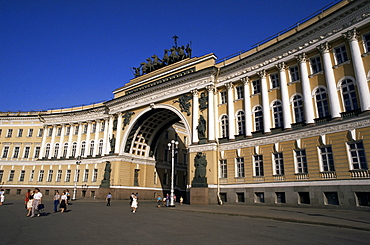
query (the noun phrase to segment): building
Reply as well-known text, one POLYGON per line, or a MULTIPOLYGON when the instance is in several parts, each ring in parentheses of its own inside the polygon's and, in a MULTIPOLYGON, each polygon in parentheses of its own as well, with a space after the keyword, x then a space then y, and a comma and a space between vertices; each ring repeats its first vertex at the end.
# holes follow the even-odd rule
POLYGON ((127 199, 131 192, 140 192, 140 198, 151 199, 170 191, 172 156, 175 166, 174 172, 175 194, 184 196, 192 204, 209 204, 226 203, 366 209, 370 204, 370 176, 368 168, 370 153, 370 95, 369 90, 370 68, 370 0, 343 0, 329 7, 303 22, 258 44, 254 48, 219 61, 213 53, 197 58, 177 51, 178 59, 161 67, 148 68, 122 87, 114 91, 114 99, 103 103, 74 108, 33 112, 0 113, 0 182, 6 193, 18 195, 30 187, 39 187, 48 196, 56 189, 76 189, 77 199, 82 196, 103 198, 110 191, 116 198, 127 199), (180 142, 173 155, 167 144, 172 140, 180 142))

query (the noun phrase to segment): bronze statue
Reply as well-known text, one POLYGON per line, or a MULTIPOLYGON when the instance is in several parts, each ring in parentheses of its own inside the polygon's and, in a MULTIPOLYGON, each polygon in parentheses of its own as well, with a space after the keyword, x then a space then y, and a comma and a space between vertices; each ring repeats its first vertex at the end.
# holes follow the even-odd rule
POLYGON ((205 137, 206 125, 206 121, 202 115, 200 115, 200 116, 197 128, 198 134, 199 139, 204 139, 205 137))
POLYGON ((189 44, 187 44, 186 49, 185 48, 187 55, 188 56, 186 57, 191 58, 192 50, 189 44))
POLYGON ((194 165, 196 169, 195 170, 195 177, 193 178, 204 178, 206 175, 206 168, 207 164, 206 155, 200 152, 199 151, 195 157, 194 161, 194 165))
POLYGON ((122 130, 124 130, 125 126, 129 124, 132 116, 132 115, 136 114, 133 112, 127 112, 121 117, 124 119, 123 122, 123 126, 122 130))
POLYGON ((112 138, 109 139, 110 145, 110 149, 111 147, 110 153, 114 153, 116 140, 114 136, 114 135, 113 133, 112 138))
POLYGON ((179 99, 174 101, 174 103, 179 103, 179 107, 180 105, 181 112, 187 112, 187 116, 190 116, 191 114, 190 110, 191 104, 189 101, 193 98, 191 97, 193 96, 184 94, 183 95, 179 97, 179 99))
POLYGON ((201 94, 201 97, 199 99, 199 107, 200 111, 205 111, 203 110, 207 109, 208 105, 208 95, 207 97, 203 91, 201 94))

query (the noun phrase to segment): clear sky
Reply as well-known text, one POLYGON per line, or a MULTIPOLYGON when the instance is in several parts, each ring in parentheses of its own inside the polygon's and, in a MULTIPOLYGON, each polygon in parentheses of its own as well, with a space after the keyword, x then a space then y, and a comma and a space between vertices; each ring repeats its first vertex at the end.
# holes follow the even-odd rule
POLYGON ((258 42, 289 27, 326 6, 339 0, 208 0, 81 0, 0 0, 0 111, 25 111, 69 107, 113 99, 112 91, 122 86, 134 77, 130 68, 138 66, 149 57, 155 54, 162 58, 164 49, 170 49, 174 44, 172 37, 177 34, 179 46, 192 42, 193 55, 198 57, 213 52, 219 59, 240 51, 249 49, 258 42))

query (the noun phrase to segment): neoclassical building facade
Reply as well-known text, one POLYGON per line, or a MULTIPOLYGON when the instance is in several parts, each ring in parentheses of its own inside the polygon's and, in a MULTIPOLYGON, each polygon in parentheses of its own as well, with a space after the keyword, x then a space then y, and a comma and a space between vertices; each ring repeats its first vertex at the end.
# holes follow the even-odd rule
POLYGON ((138 192, 143 199, 151 199, 169 192, 172 178, 176 195, 182 196, 191 204, 213 204, 222 203, 367 209, 370 205, 370 177, 368 166, 370 155, 370 0, 343 0, 329 7, 302 23, 259 44, 247 51, 219 61, 213 53, 199 57, 184 56, 161 67, 143 72, 113 92, 114 99, 99 104, 56 110, 24 112, 1 112, 0 117, 0 185, 10 195, 21 195, 29 188, 38 187, 47 195, 52 195, 54 190, 75 189, 76 198, 103 198, 110 191, 118 199, 127 199, 131 192, 138 192), (173 139, 178 143, 173 151, 168 145, 173 139), (172 160, 175 168, 172 174, 172 160))

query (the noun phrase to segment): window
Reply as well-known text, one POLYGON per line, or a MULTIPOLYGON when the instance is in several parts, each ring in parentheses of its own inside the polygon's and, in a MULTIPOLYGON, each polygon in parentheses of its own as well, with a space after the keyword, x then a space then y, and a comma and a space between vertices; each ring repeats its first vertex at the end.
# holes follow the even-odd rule
POLYGON ((61 136, 62 127, 58 127, 57 130, 57 136, 61 136))
POLYGON ((349 79, 344 79, 341 83, 341 88, 345 110, 346 112, 351 111, 358 109, 359 109, 357 97, 355 89, 355 85, 353 80, 349 79))
POLYGON ((272 106, 273 113, 274 123, 275 128, 278 128, 283 127, 283 117, 282 106, 280 101, 275 101, 272 106))
POLYGON ((56 143, 54 147, 54 158, 57 158, 58 157, 59 149, 59 143, 56 143))
POLYGON ((325 198, 325 204, 328 205, 339 205, 339 201, 337 192, 324 192, 325 198))
POLYGON ((48 175, 47 182, 51 182, 52 180, 53 174, 53 170, 49 170, 48 173, 48 175))
POLYGON ((70 135, 71 127, 72 126, 67 126, 66 129, 66 136, 69 136, 70 135))
POLYGON ((40 170, 39 173, 38 182, 42 182, 43 180, 44 174, 44 170, 40 170))
POLYGON ((49 143, 46 145, 45 156, 43 157, 48 158, 49 157, 50 149, 50 144, 49 143))
POLYGON ((75 141, 72 145, 72 157, 75 158, 76 154, 77 147, 77 143, 75 141))
POLYGON ((334 161, 332 151, 332 147, 330 146, 321 146, 319 147, 321 159, 322 165, 322 171, 335 171, 334 165, 334 161))
POLYGON ((365 47, 365 52, 367 52, 365 53, 370 52, 370 33, 366 34, 363 36, 363 39, 365 47))
POLYGON ((245 200, 244 193, 236 193, 237 197, 236 201, 239 203, 240 202, 241 203, 245 202, 245 200))
POLYGON ((295 95, 293 98, 293 107, 295 119, 295 122, 298 123, 304 122, 304 117, 303 104, 303 100, 301 95, 295 95))
POLYGON ((96 133, 96 128, 97 124, 95 123, 93 123, 92 126, 92 133, 96 133))
POLYGON ((237 121, 238 131, 238 135, 244 135, 245 123, 245 115, 243 111, 238 111, 237 116, 237 121))
POLYGON ((83 130, 83 134, 87 134, 87 132, 88 124, 84 124, 83 130))
POLYGON ((25 170, 21 170, 19 180, 21 182, 23 182, 25 178, 25 173, 26 171, 25 170))
POLYGON ((18 158, 19 156, 20 147, 16 146, 18 147, 14 147, 13 159, 14 158, 18 158))
POLYGON ((321 72, 322 70, 321 60, 319 56, 318 56, 311 58, 310 61, 311 66, 312 74, 315 74, 321 72))
POLYGON ((18 133, 17 137, 22 137, 23 135, 23 129, 18 129, 18 133))
POLYGON ((227 161, 226 159, 222 159, 221 161, 220 159, 220 178, 227 178, 227 161))
POLYGON ((6 138, 7 137, 8 138, 12 137, 12 135, 13 129, 8 129, 7 134, 6 138))
POLYGON ((298 192, 299 198, 299 203, 302 204, 310 204, 310 199, 309 192, 298 192))
POLYGON ((23 157, 25 158, 29 158, 30 148, 31 147, 25 147, 24 156, 23 157))
POLYGON ((348 58, 346 50, 345 45, 341 45, 343 46, 336 47, 332 50, 334 50, 334 55, 336 60, 336 64, 338 65, 343 63, 349 60, 348 59, 348 58))
POLYGON ((71 176, 71 170, 69 169, 66 171, 66 175, 65 182, 70 182, 71 176))
POLYGON ((99 131, 103 132, 105 129, 105 121, 102 121, 101 124, 101 130, 99 131))
POLYGON ((102 139, 99 141, 98 154, 99 155, 101 156, 102 155, 103 147, 103 141, 102 139))
POLYGON ((227 102, 227 92, 226 91, 222 91, 221 90, 220 95, 221 104, 226 104, 227 102))
POLYGON ((295 82, 300 80, 298 68, 298 66, 292 66, 294 67, 290 67, 289 70, 290 74, 291 82, 295 82))
POLYGON ((28 137, 32 137, 33 135, 33 129, 29 129, 28 132, 28 137))
POLYGON ((238 158, 236 158, 236 176, 237 178, 241 178, 245 177, 244 166, 244 158, 240 157, 238 158))
POLYGON ((229 136, 228 121, 228 117, 227 115, 223 115, 221 118, 221 137, 223 138, 227 138, 229 136))
POLYGON ((0 137, 2 134, 2 129, 0 129, 0 137))
POLYGON ((286 203, 286 201, 285 192, 277 192, 275 193, 276 197, 276 203, 286 203))
POLYGON ((40 153, 40 149, 42 149, 38 146, 36 147, 35 148, 35 153, 34 158, 39 158, 40 153))
POLYGON ((68 143, 64 143, 63 149, 63 153, 62 157, 65 158, 67 157, 68 149, 68 143))
POLYGON ((236 86, 236 96, 237 100, 242 99, 244 98, 243 87, 244 86, 236 86))
POLYGON ((92 156, 93 156, 94 150, 94 141, 93 139, 90 143, 90 148, 89 155, 92 156))
POLYGON ((255 203, 264 203, 265 201, 264 197, 264 193, 262 192, 255 192, 255 203))
POLYGON ((85 169, 84 171, 84 175, 83 182, 87 182, 88 180, 89 173, 89 169, 85 169))
POLYGON ((315 93, 315 97, 317 109, 318 116, 319 118, 323 118, 329 116, 329 112, 327 96, 326 90, 323 88, 318 88, 315 93))
POLYGON ((81 147, 80 156, 84 156, 85 155, 86 147, 86 143, 84 140, 81 145, 81 147))
POLYGON ((53 128, 52 127, 48 129, 48 137, 51 137, 53 132, 53 128))
POLYGON ((77 125, 75 126, 74 135, 78 135, 79 129, 79 125, 77 125))
POLYGON ((97 181, 98 173, 98 169, 94 169, 93 172, 92 182, 96 182, 97 181))
POLYGON ((40 129, 39 129, 38 133, 38 137, 42 137, 44 129, 42 128, 40 129))
POLYGON ((263 114, 262 107, 260 106, 256 106, 254 110, 255 129, 255 131, 263 131, 264 127, 263 129, 263 114))
POLYGON ((276 88, 280 87, 280 84, 279 77, 278 73, 273 73, 275 74, 270 74, 271 89, 272 88, 276 88))
POLYGON ((15 172, 15 170, 10 170, 9 174, 8 181, 13 181, 15 172))
POLYGON ((307 174, 308 172, 307 164, 306 151, 305 149, 298 149, 300 150, 295 150, 296 160, 297 165, 296 168, 296 173, 298 173, 307 174))
POLYGON ((284 168, 283 153, 281 152, 276 152, 278 153, 273 153, 273 155, 275 175, 284 175, 284 168))
POLYGON ((3 151, 2 158, 7 158, 8 156, 9 150, 9 146, 4 146, 3 151))
POLYGON ((261 155, 255 155, 253 156, 254 158, 254 162, 255 176, 264 176, 263 158, 263 156, 261 155))
POLYGON ((31 170, 30 175, 30 180, 28 181, 32 182, 34 178, 34 174, 35 170, 31 170))
MULTIPOLYGON (((358 206, 370 206, 370 192, 357 192, 354 194, 356 194, 358 206)), ((0 180, 1 182, 1 178, 0 180)))
POLYGON ((4 170, 0 170, 0 182, 2 183, 3 176, 4 174, 4 170))
POLYGON ((56 182, 60 182, 62 177, 62 170, 58 170, 56 180, 56 182))
POLYGON ((256 80, 252 81, 253 90, 253 94, 257 94, 261 92, 261 87, 260 80, 256 80))
POLYGON ((350 158, 351 170, 367 170, 368 168, 366 160, 364 146, 362 141, 356 141, 352 142, 348 142, 349 152, 350 158))
POLYGON ((79 182, 80 173, 80 169, 76 169, 75 172, 75 176, 74 180, 75 182, 79 182))

